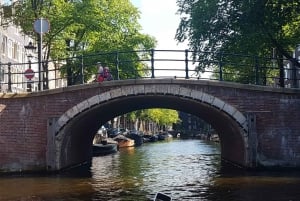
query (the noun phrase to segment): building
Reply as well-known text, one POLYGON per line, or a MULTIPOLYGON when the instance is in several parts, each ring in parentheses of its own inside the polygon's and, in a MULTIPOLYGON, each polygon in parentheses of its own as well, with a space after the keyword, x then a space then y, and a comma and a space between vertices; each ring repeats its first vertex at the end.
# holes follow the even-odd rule
MULTIPOLYGON (((0 89, 2 91, 8 91, 9 89, 8 83, 10 82, 12 83, 10 91, 15 92, 26 91, 27 87, 27 80, 24 75, 25 70, 29 67, 29 62, 27 57, 29 53, 26 54, 25 45, 32 41, 29 37, 21 33, 19 28, 11 25, 7 27, 1 27, 0 34, 0 45, 1 43, 0 52, 0 84, 1 82, 0 89), (11 73, 11 77, 9 79, 9 72, 11 73)), ((37 73, 37 65, 32 64, 31 67, 37 73)), ((32 80, 37 79, 35 74, 32 80)), ((35 83, 33 83, 33 88, 36 88, 35 83)), ((32 57, 36 58, 33 54, 32 57)))
MULTIPOLYGON (((32 39, 22 33, 20 28, 4 21, 2 16, 6 14, 5 12, 11 12, 11 10, 7 9, 1 7, 0 16, 0 24, 1 22, 0 31, 0 84, 0 91, 5 92, 9 91, 16 92, 26 91, 27 87, 27 80, 24 75, 24 71, 29 67, 28 59, 29 53, 25 51, 25 47, 32 39), (9 83, 13 83, 10 86, 9 83)), ((0 0, 0 5, 6 5, 8 1, 0 0)), ((37 65, 32 65, 32 69, 36 70, 37 65)), ((37 58, 36 57, 35 53, 32 54, 33 58, 37 58)), ((33 80, 37 78, 34 77, 33 80)), ((32 87, 35 88, 35 86, 32 87)))
POLYGON ((179 116, 181 120, 181 126, 180 124, 181 129, 182 129, 188 132, 193 133, 205 133, 210 132, 212 128, 211 127, 210 125, 198 117, 191 114, 186 113, 182 112, 179 112, 179 116))
POLYGON ((48 71, 43 71, 43 67, 40 72, 39 72, 39 68, 38 55, 37 48, 26 48, 30 44, 32 44, 32 47, 37 47, 37 43, 31 38, 23 33, 20 28, 10 23, 3 21, 3 16, 7 14, 7 12, 12 12, 11 8, 8 4, 12 2, 5 0, 0 0, 0 4, 5 6, 0 9, 0 45, 0 92, 13 92, 36 91, 38 90, 39 80, 39 73, 41 74, 41 85, 46 83, 42 83, 42 80, 45 81, 43 77, 47 77, 47 89, 55 88, 65 86, 67 85, 65 80, 60 79, 60 75, 59 68, 61 64, 59 63, 51 62, 47 63, 47 67, 48 71), (33 78, 29 79, 25 77, 24 72, 30 68, 33 70, 33 78))
MULTIPOLYGON (((285 60, 284 63, 285 74, 285 78, 287 78, 287 80, 285 82, 285 87, 290 88, 299 88, 300 84, 300 71, 299 67, 296 66, 293 62, 289 60, 285 60)), ((293 53, 293 57, 296 61, 300 62, 300 45, 298 45, 295 49, 293 53)))

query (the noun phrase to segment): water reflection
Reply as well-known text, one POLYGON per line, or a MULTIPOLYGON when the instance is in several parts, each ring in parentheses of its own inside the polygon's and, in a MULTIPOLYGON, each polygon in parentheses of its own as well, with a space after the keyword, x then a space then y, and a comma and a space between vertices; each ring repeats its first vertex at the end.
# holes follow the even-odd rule
POLYGON ((0 178, 0 200, 9 201, 48 201, 52 200, 67 201, 73 200, 80 201, 113 200, 152 200, 156 192, 161 191, 172 196, 176 200, 198 200, 213 201, 220 200, 224 201, 255 200, 259 201, 272 200, 276 201, 287 200, 300 200, 300 194, 298 190, 300 183, 299 172, 290 173, 268 172, 247 172, 235 169, 224 169, 220 162, 220 152, 218 146, 197 140, 175 140, 170 142, 162 143, 146 144, 140 147, 128 149, 121 149, 120 152, 113 155, 93 158, 90 165, 85 167, 79 171, 68 172, 60 175, 46 176, 41 177, 33 176, 4 177, 0 178))
POLYGON ((186 197, 190 198, 195 196, 199 191, 199 185, 209 184, 211 180, 217 172, 220 159, 219 148, 214 145, 209 145, 199 141, 174 141, 171 143, 165 143, 147 144, 137 148, 131 149, 121 149, 119 154, 102 158, 94 158, 92 168, 93 176, 96 180, 96 183, 100 184, 99 188, 103 187, 103 183, 107 180, 108 186, 113 187, 109 194, 117 197, 121 197, 125 200, 148 200, 154 197, 154 194, 159 191, 174 195, 178 195, 182 198, 186 197), (105 166, 102 165, 105 159, 105 166))
POLYGON ((79 199, 78 198, 82 197, 82 200, 92 200, 90 196, 95 192, 92 187, 86 179, 70 178, 48 177, 30 177, 32 178, 24 177, 19 177, 17 178, 1 178, 0 200, 18 200, 27 201, 52 200, 69 200, 73 198, 79 199))

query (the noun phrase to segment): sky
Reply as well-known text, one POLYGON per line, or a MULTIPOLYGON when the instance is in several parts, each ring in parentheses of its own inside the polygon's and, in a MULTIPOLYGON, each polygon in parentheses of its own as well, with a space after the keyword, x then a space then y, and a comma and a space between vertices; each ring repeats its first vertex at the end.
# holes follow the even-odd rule
POLYGON ((178 9, 176 4, 176 0, 131 0, 132 3, 140 10, 141 14, 141 18, 139 22, 143 28, 142 32, 149 35, 153 36, 157 39, 158 43, 157 49, 180 49, 184 50, 187 46, 183 44, 178 45, 176 40, 174 39, 175 37, 176 31, 180 21, 180 16, 176 13, 178 9))
MULTIPOLYGON (((141 18, 139 22, 142 27, 142 33, 151 35, 156 38, 157 42, 156 50, 183 50, 188 49, 186 44, 179 43, 175 40, 175 36, 180 20, 180 15, 176 14, 178 9, 176 2, 176 0, 131 0, 132 4, 139 9, 141 18)), ((171 72, 170 70, 159 70, 158 75, 174 77, 175 76, 185 76, 185 65, 184 61, 180 62, 176 61, 172 62, 173 61, 163 62, 155 61, 155 69, 175 69, 171 72)), ((180 59, 184 60, 185 58, 184 52, 177 53, 161 52, 155 52, 155 59, 180 59)))

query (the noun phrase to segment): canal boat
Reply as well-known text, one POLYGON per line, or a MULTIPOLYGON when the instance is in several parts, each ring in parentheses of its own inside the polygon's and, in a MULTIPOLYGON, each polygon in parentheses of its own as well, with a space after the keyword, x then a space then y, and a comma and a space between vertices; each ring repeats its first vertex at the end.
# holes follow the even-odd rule
POLYGON ((126 147, 130 147, 135 146, 135 141, 132 139, 128 138, 123 135, 118 135, 112 139, 114 140, 118 143, 118 147, 121 148, 126 147))
POLYGON ((159 141, 168 140, 172 139, 173 137, 170 133, 164 132, 166 133, 159 133, 158 135, 158 139, 159 141))
POLYGON ((143 142, 154 142, 158 141, 158 135, 144 135, 143 138, 143 142))
POLYGON ((143 140, 143 136, 138 133, 135 133, 131 132, 128 136, 129 138, 134 140, 135 146, 141 146, 142 145, 144 141, 143 140))
POLYGON ((169 196, 163 193, 159 192, 157 193, 156 194, 154 200, 155 201, 172 201, 172 197, 169 196))
POLYGON ((107 143, 105 144, 93 144, 93 156, 102 156, 115 153, 118 151, 118 144, 114 143, 115 144, 111 143, 107 144, 107 143))

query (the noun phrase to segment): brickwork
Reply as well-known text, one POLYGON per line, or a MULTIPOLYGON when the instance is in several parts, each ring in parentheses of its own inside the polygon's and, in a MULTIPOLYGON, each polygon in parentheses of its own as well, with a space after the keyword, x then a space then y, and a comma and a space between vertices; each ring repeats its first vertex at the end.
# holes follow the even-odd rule
POLYGON ((194 80, 178 80, 170 79, 154 80, 134 80, 107 82, 77 86, 28 94, 0 94, 0 172, 25 171, 55 170, 67 167, 87 160, 91 155, 90 150, 92 138, 100 123, 104 123, 117 115, 138 109, 156 106, 169 107, 199 116, 209 123, 217 130, 221 140, 222 148, 222 157, 237 164, 248 167, 300 167, 300 91, 288 89, 274 89, 249 85, 243 85, 221 82, 194 80), (247 115, 252 114, 256 119, 255 129, 249 129, 247 115), (54 123, 49 124, 50 119, 57 119, 54 123), (248 141, 251 134, 251 143, 248 141))

